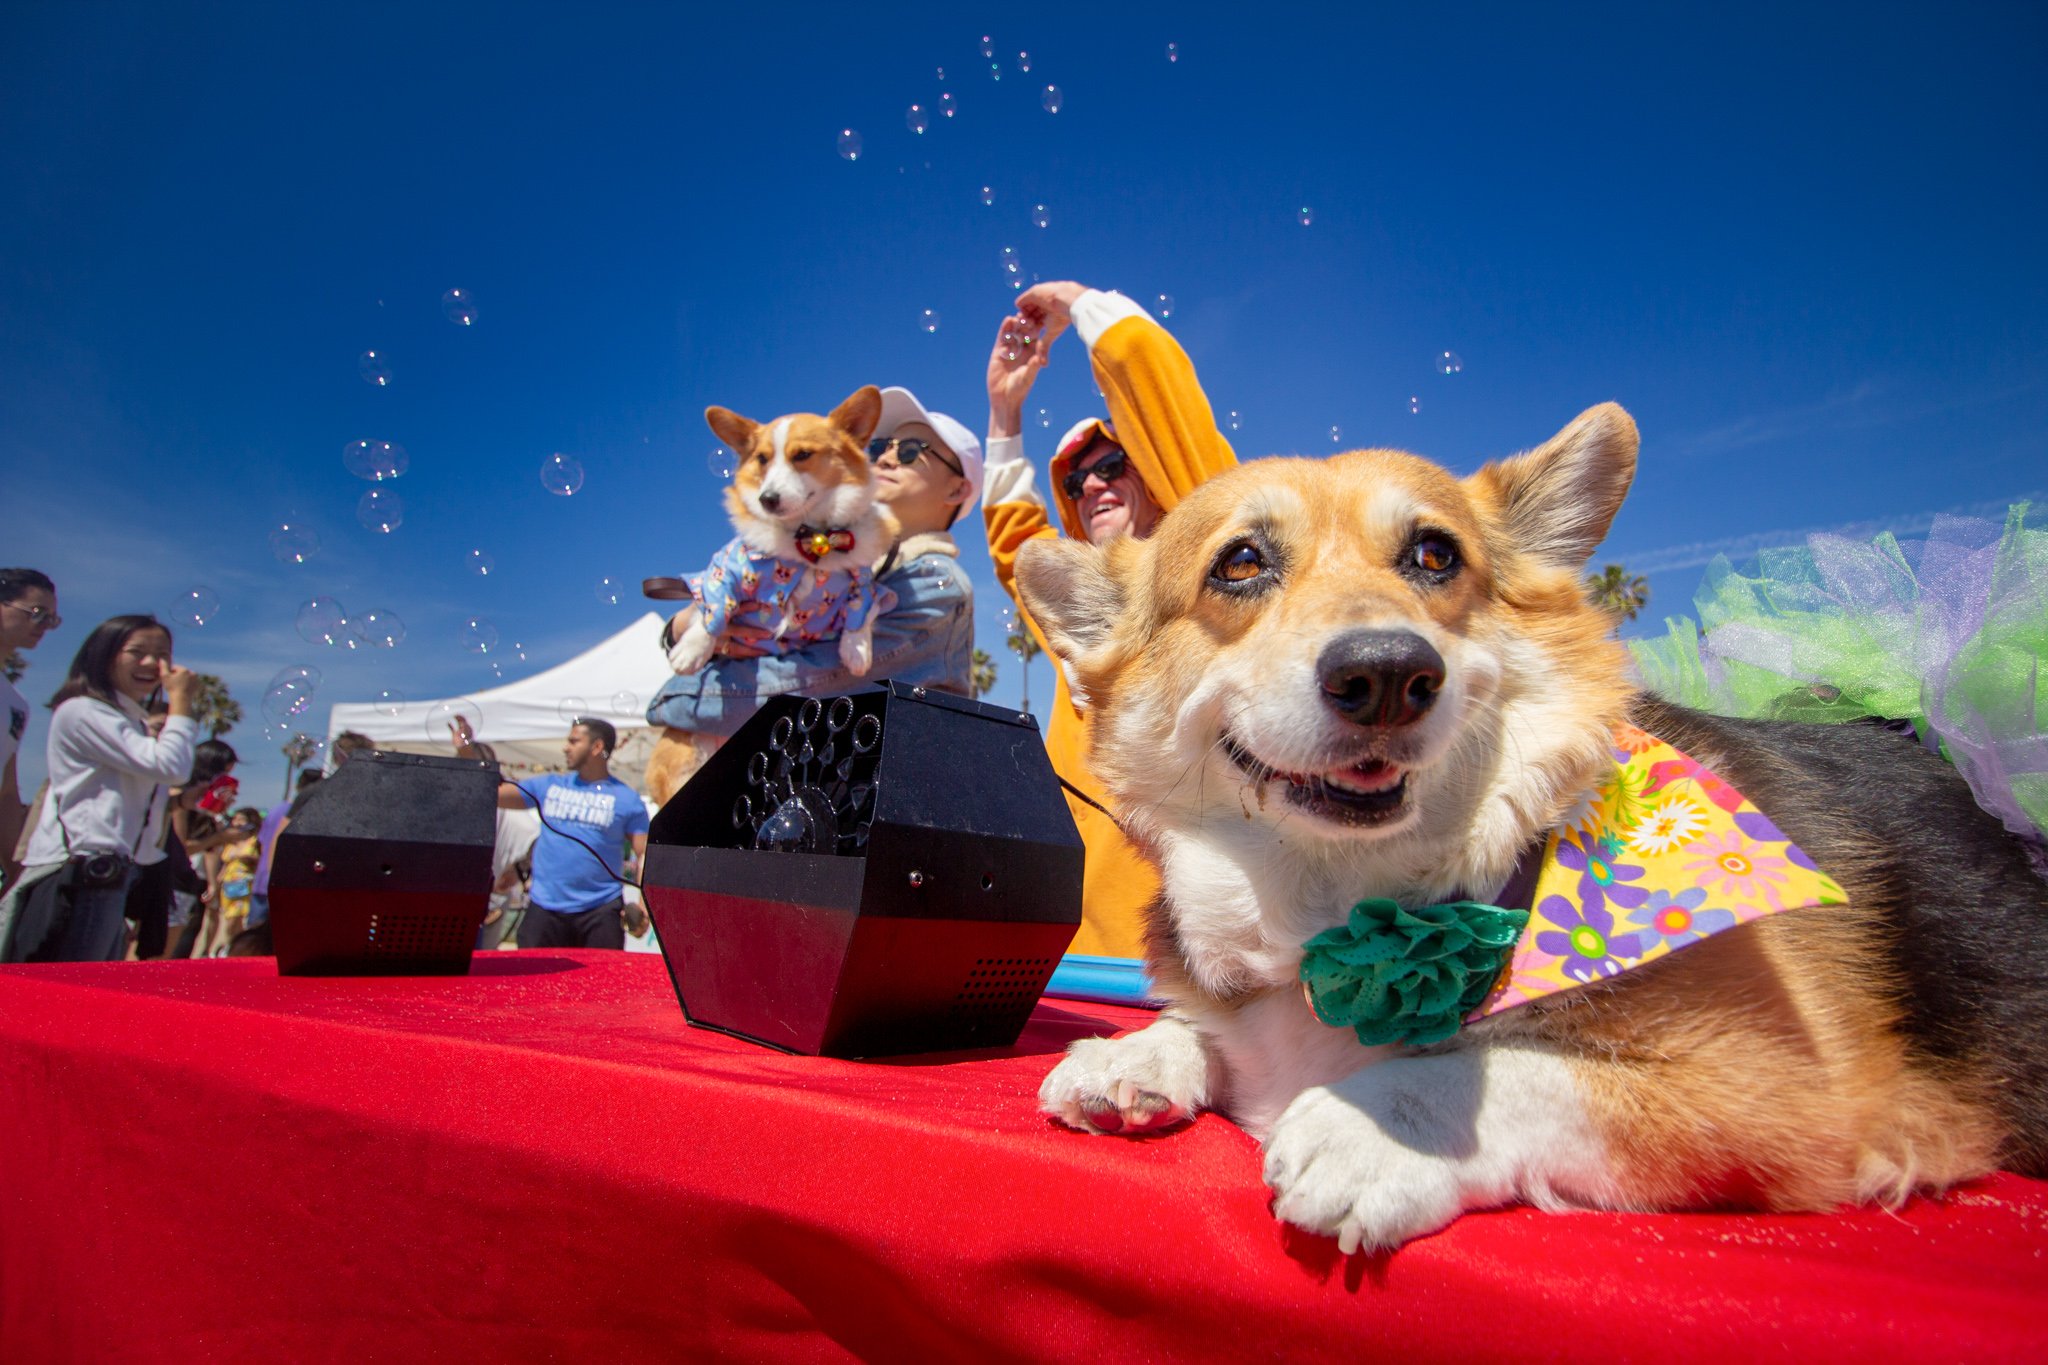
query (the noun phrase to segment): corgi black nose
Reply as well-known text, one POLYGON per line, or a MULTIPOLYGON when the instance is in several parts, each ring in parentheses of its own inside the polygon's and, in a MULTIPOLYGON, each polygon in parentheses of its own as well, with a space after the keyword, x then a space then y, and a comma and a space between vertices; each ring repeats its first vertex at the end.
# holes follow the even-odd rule
POLYGON ((778 511, 782 498, 778 492, 763 489, 758 495, 758 500, 763 509, 770 512, 778 511))
POLYGON ((1317 672, 1326 702, 1347 719, 1360 725, 1397 726, 1415 723, 1430 709, 1445 680, 1445 665, 1437 649, 1411 631, 1361 630, 1341 635, 1327 644, 1317 660, 1317 672))

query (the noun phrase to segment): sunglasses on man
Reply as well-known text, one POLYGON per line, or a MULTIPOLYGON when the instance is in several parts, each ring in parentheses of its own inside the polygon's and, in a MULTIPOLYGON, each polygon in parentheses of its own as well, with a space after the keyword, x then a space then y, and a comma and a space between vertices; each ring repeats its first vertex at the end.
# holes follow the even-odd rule
POLYGON ((964 477, 964 471, 960 465, 947 457, 935 444, 916 438, 891 438, 872 439, 866 447, 871 463, 878 463, 884 454, 894 451, 897 465, 907 468, 921 457, 928 454, 955 474, 964 477))
POLYGON ((1116 448, 1087 467, 1071 469, 1062 479, 1062 487, 1069 499, 1078 501, 1082 495, 1087 478, 1091 475, 1098 477, 1104 484, 1112 483, 1125 473, 1129 463, 1127 452, 1116 448))
POLYGON ((35 625, 49 629, 61 628, 61 619, 54 610, 44 608, 38 605, 22 605, 12 602, 0 604, 25 615, 35 625))

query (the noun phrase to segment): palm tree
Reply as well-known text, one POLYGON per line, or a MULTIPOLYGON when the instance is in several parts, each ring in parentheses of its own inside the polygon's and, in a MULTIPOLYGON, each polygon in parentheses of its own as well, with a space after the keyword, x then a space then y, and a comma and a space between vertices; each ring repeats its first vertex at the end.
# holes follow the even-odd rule
POLYGON ((199 674, 196 679, 198 685, 193 704, 193 717, 196 723, 209 728, 211 737, 216 738, 232 729, 244 717, 241 705, 233 699, 226 684, 217 675, 199 674))
POLYGON ((1036 638, 1020 615, 1012 619, 1007 638, 1008 647, 1019 656, 1022 662, 1021 675, 1021 701, 1020 710, 1030 714, 1028 687, 1030 661, 1043 652, 1036 638))
POLYGON ((1618 623, 1634 620, 1648 604, 1650 597, 1649 585, 1645 577, 1628 573, 1622 565, 1610 563, 1597 573, 1587 573, 1584 584, 1587 595, 1594 604, 1615 617, 1618 623))
POLYGON ((293 781, 298 769, 312 759, 318 751, 317 742, 303 732, 296 732, 280 748, 288 763, 285 779, 284 797, 289 800, 293 789, 293 781))
POLYGON ((976 647, 971 654, 970 683, 970 696, 977 699, 992 690, 998 677, 994 659, 984 650, 976 647))

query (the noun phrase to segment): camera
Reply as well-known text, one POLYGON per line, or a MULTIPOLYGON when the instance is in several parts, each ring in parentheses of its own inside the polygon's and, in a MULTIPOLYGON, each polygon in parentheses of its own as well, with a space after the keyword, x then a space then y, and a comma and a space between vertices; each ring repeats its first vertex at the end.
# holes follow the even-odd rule
POLYGON ((75 860, 77 885, 89 889, 106 889, 121 885, 127 874, 129 859, 117 853, 99 852, 79 856, 75 860))

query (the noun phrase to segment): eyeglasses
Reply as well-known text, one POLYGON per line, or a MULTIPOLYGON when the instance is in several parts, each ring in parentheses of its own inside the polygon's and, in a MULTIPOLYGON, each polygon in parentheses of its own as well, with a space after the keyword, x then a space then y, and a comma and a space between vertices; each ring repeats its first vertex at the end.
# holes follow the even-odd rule
POLYGON ((1104 484, 1112 483, 1126 472, 1129 461, 1127 453, 1121 449, 1116 449, 1107 454, 1088 467, 1071 469, 1062 480, 1063 489, 1070 500, 1078 500, 1082 495, 1087 478, 1091 475, 1098 477, 1104 484))
POLYGON ((915 438, 876 438, 868 443, 867 450, 871 462, 878 463, 884 455, 894 450, 898 467, 908 467, 924 455, 928 454, 955 474, 965 477, 961 465, 947 458, 938 445, 915 438))
POLYGON ((53 609, 47 609, 38 605, 24 606, 10 602, 0 604, 27 616, 34 625, 49 629, 61 628, 61 619, 53 609))

